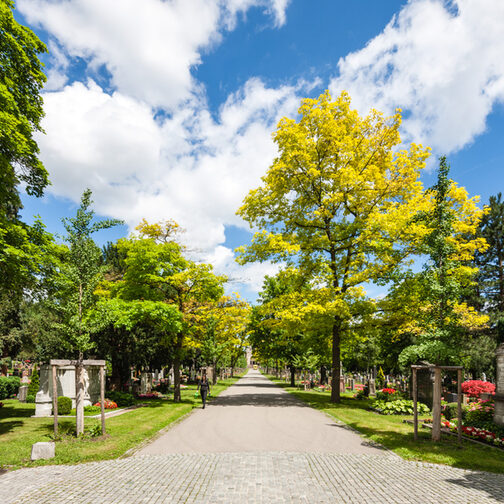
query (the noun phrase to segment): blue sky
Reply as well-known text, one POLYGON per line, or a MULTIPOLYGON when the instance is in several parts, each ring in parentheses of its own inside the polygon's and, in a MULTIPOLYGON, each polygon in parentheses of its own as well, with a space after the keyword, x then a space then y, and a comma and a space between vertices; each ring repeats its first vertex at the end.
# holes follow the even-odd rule
POLYGON ((44 90, 46 135, 36 137, 52 182, 43 199, 24 197, 24 219, 40 214, 50 231, 61 232, 60 217, 72 215, 84 188, 92 188, 98 214, 123 219, 127 224, 96 237, 102 243, 123 236, 143 218, 153 221, 172 217, 186 229, 184 239, 192 251, 234 279, 229 288, 253 301, 265 273, 274 273, 274 264, 239 266, 233 261, 233 249, 251 238, 250 232, 234 213, 248 191, 257 185, 276 153, 270 136, 281 116, 295 116, 301 98, 317 96, 327 88, 336 96, 343 88, 351 94, 354 106, 364 115, 371 106, 390 114, 397 106, 404 110, 403 141, 424 143, 433 147, 432 161, 423 176, 424 183, 431 186, 436 157, 446 153, 452 168, 452 177, 472 195, 480 194, 483 202, 503 188, 504 80, 504 2, 500 0, 353 0, 171 0, 17 0, 16 17, 31 28, 49 45, 50 53, 45 59, 48 82, 44 90))

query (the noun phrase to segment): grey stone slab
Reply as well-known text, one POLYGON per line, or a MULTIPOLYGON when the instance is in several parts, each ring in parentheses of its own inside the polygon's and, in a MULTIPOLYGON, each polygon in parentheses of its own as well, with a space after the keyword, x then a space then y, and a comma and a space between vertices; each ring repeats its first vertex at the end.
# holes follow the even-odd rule
POLYGON ((31 456, 31 461, 42 459, 50 459, 55 457, 55 442, 38 442, 32 445, 31 456))

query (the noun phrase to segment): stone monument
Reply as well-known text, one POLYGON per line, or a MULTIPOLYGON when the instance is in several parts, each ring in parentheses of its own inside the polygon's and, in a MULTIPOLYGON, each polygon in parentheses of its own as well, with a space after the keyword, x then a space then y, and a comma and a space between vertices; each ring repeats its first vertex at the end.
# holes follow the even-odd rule
POLYGON ((494 422, 499 425, 504 426, 504 343, 501 343, 498 347, 496 351, 496 392, 494 397, 495 401, 494 422))
MULTIPOLYGON (((40 369, 40 382, 39 391, 36 395, 35 401, 36 405, 35 416, 38 417, 52 416, 53 389, 51 369, 51 365, 42 365, 40 369)), ((57 392, 58 396, 65 396, 72 399, 72 407, 75 408, 76 391, 75 386, 75 366, 60 366, 57 370, 57 392)), ((84 368, 84 406, 92 405, 100 400, 99 368, 84 368)))

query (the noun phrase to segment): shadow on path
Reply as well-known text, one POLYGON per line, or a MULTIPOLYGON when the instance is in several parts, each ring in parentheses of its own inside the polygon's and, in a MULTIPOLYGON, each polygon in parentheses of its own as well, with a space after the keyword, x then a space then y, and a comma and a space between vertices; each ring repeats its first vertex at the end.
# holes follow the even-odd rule
POLYGON ((211 400, 210 405, 223 407, 230 406, 242 406, 277 407, 300 407, 305 408, 310 406, 300 401, 296 398, 286 394, 272 393, 265 393, 263 392, 259 394, 249 393, 243 393, 238 395, 220 396, 211 400))

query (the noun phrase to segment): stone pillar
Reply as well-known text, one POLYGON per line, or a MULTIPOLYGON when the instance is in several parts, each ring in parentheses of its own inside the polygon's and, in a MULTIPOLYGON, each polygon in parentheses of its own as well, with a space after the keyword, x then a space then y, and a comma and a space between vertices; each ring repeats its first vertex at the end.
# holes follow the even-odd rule
POLYGON ((499 425, 504 426, 504 342, 497 347, 496 353, 496 386, 495 403, 494 422, 499 425))

